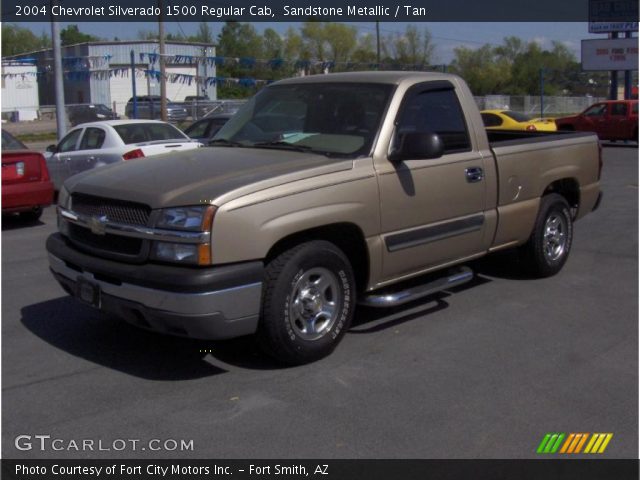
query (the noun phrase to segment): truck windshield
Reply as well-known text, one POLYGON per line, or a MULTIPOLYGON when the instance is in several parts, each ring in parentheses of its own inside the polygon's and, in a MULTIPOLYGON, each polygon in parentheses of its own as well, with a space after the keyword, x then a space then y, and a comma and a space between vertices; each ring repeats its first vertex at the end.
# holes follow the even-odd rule
POLYGON ((390 96, 393 86, 386 84, 336 83, 301 83, 270 86, 264 89, 243 106, 214 137, 212 144, 264 148, 292 149, 354 157, 369 154, 390 96))

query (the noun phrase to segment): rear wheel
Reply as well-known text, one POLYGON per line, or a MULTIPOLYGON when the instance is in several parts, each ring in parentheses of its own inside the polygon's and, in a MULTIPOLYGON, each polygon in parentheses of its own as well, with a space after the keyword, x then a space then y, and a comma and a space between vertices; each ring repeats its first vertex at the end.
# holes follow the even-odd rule
POLYGON ((355 283, 352 268, 345 254, 333 244, 325 241, 312 241, 301 244, 282 253, 269 262, 266 267, 260 326, 258 330, 258 339, 263 349, 270 355, 286 364, 302 364, 316 360, 330 354, 340 341, 349 327, 355 310, 355 283))
POLYGON ((562 269, 568 257, 572 245, 573 231, 572 218, 570 208, 566 200, 559 194, 550 194, 542 197, 538 214, 533 231, 527 243, 521 249, 522 258, 528 270, 537 277, 546 277, 554 275, 562 269))

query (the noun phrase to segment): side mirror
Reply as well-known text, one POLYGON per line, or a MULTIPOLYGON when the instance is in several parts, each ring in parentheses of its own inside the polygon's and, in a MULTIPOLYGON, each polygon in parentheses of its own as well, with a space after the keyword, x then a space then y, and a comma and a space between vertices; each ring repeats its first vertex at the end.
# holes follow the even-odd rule
POLYGON ((55 153, 57 149, 56 145, 52 145, 54 144, 47 146, 46 149, 47 152, 55 153))
POLYGON ((389 159, 393 162, 398 162, 411 159, 433 159, 441 157, 444 152, 444 145, 439 135, 433 132, 409 132, 398 135, 395 148, 389 153, 389 159))

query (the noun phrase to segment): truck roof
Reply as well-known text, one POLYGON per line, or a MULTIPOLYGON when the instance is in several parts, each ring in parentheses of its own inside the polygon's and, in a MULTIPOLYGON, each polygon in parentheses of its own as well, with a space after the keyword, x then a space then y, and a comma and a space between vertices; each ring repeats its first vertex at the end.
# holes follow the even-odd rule
POLYGON ((456 75, 436 72, 398 71, 363 71, 359 72, 348 72, 312 75, 287 79, 276 82, 278 84, 300 83, 335 82, 377 83, 398 84, 406 80, 418 81, 439 80, 451 80, 458 78, 456 75))

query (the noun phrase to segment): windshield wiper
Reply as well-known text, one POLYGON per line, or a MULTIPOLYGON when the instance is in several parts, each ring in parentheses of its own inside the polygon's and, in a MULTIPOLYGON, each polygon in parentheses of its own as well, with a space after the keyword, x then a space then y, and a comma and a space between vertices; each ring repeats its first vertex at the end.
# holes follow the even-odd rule
POLYGON ((278 140, 273 140, 275 141, 261 142, 251 144, 251 147, 273 147, 277 148, 280 147, 284 147, 290 149, 294 149, 300 151, 308 151, 312 149, 311 147, 302 145, 297 145, 289 143, 284 141, 278 140))
POLYGON ((240 142, 230 140, 222 138, 218 139, 216 139, 208 141, 208 146, 220 146, 241 147, 247 147, 248 145, 240 143, 240 142))
POLYGON ((255 143, 250 145, 250 147, 259 148, 264 148, 283 149, 296 151, 303 152, 307 152, 314 153, 322 155, 331 156, 331 152, 316 150, 309 146, 305 145, 298 145, 279 140, 265 142, 261 142, 255 143))

